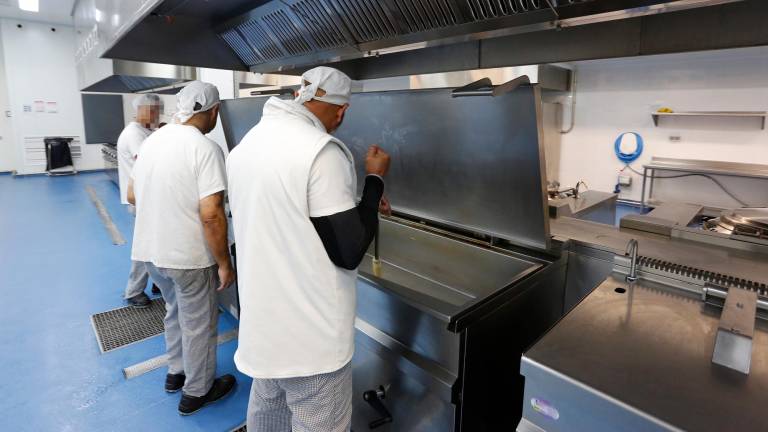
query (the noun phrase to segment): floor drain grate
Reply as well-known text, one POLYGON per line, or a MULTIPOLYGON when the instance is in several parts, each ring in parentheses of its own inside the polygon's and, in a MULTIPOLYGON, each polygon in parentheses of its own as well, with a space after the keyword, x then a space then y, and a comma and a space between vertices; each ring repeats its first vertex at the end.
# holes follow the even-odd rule
POLYGON ((162 298, 152 300, 150 307, 140 309, 128 306, 92 315, 91 319, 101 352, 103 353, 144 340, 163 333, 164 329, 163 319, 165 315, 165 304, 162 298))

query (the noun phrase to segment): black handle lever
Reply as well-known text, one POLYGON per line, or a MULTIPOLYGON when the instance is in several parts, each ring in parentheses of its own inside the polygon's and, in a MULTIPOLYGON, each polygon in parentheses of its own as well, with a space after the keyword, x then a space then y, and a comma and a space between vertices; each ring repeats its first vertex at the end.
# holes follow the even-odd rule
POLYGON ((381 417, 381 418, 374 420, 369 423, 369 429, 374 429, 388 423, 391 423, 393 419, 391 414, 381 400, 386 397, 386 393, 384 387, 380 386, 375 390, 370 390, 363 393, 363 398, 381 417))

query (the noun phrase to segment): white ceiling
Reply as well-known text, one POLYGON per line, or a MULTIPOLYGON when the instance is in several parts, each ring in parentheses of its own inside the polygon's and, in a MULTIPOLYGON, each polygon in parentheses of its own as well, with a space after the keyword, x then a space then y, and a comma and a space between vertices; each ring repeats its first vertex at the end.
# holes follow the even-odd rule
POLYGON ((0 17, 5 18, 10 18, 47 23, 73 25, 71 14, 75 0, 39 0, 39 7, 40 11, 37 13, 23 11, 18 8, 18 0, 0 0, 0 17))

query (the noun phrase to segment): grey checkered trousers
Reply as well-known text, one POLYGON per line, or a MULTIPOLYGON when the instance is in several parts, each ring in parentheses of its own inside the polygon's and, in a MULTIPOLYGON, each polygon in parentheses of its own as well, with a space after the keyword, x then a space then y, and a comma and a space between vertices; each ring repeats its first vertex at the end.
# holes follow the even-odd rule
POLYGON ((337 371, 305 377, 274 379, 254 379, 251 389, 247 417, 247 432, 349 432, 351 425, 352 403, 352 374, 350 362, 337 371))

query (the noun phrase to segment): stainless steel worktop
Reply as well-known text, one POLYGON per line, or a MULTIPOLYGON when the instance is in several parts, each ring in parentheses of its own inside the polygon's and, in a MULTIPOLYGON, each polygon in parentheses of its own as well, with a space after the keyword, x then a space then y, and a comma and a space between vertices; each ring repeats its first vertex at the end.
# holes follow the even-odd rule
POLYGON ((602 205, 608 202, 614 205, 618 195, 613 193, 590 190, 580 193, 578 197, 556 198, 549 199, 548 204, 551 209, 554 208, 556 211, 556 215, 552 215, 552 211, 550 211, 550 216, 559 217, 566 217, 589 211, 596 206, 602 205))
POLYGON ((693 160, 658 157, 654 157, 649 164, 645 164, 643 168, 662 171, 693 172, 707 174, 768 179, 768 166, 766 165, 730 162, 706 160, 693 160))
POLYGON ((763 414, 768 401, 768 333, 764 321, 755 330, 751 372, 746 376, 711 362, 720 313, 718 308, 704 304, 698 296, 643 280, 630 284, 612 275, 561 321, 524 355, 521 371, 526 376, 525 419, 519 431, 545 430, 549 432, 609 430, 636 431, 665 430, 722 431, 768 430, 768 418, 763 414))
POLYGON ((663 260, 683 265, 734 276, 762 283, 768 283, 768 255, 755 252, 723 247, 716 247, 698 242, 637 231, 622 229, 607 225, 569 218, 551 219, 550 228, 552 235, 561 240, 569 240, 617 254, 623 254, 629 240, 638 239, 640 255, 663 260))

